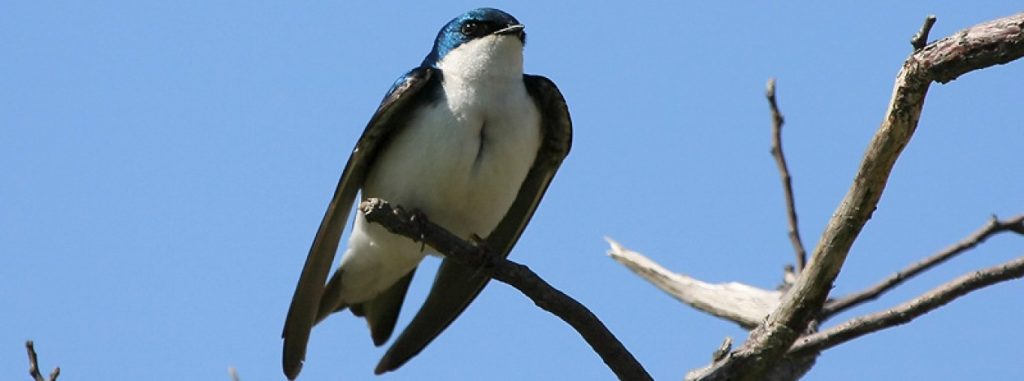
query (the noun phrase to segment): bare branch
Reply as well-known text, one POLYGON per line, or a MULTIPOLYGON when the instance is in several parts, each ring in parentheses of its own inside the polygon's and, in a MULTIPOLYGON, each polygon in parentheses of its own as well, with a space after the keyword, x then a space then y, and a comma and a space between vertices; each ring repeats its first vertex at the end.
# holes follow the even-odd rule
POLYGON ((983 23, 961 31, 955 34, 932 43, 913 55, 908 63, 920 65, 920 70, 926 71, 926 78, 939 83, 947 83, 970 71, 1011 62, 1024 55, 1024 12, 1015 15, 983 23))
POLYGON ((1003 232, 1016 232, 1024 235, 1024 214, 1012 218, 1000 221, 995 216, 984 226, 959 242, 927 258, 923 259, 892 275, 881 282, 865 290, 844 297, 828 303, 823 310, 822 315, 823 320, 828 318, 867 301, 874 300, 882 294, 903 283, 909 279, 927 270, 977 246, 991 236, 1003 232))
POLYGON ((936 15, 930 15, 926 17, 926 18, 921 28, 911 39, 911 43, 915 51, 921 50, 925 47, 927 43, 928 37, 933 26, 936 21, 936 15))
POLYGON ((369 199, 360 204, 359 208, 368 221, 380 224, 389 231, 429 245, 442 254, 462 264, 476 268, 483 274, 512 286, 528 297, 539 307, 557 316, 575 329, 621 380, 651 380, 652 378, 635 358, 595 315, 584 306, 564 293, 554 288, 525 266, 495 255, 486 248, 468 243, 418 214, 410 213, 397 206, 393 207, 385 201, 377 199, 369 199))
POLYGON ((639 253, 625 248, 611 238, 606 238, 611 247, 608 255, 670 295, 700 311, 734 322, 746 329, 751 329, 761 323, 768 314, 777 306, 782 295, 780 291, 770 291, 739 283, 711 284, 680 274, 674 273, 639 253))
POLYGON ((1009 62, 1024 55, 1024 13, 971 27, 931 44, 909 56, 897 77, 892 97, 884 120, 869 145, 850 189, 834 213, 814 250, 807 267, 800 274, 797 281, 784 297, 780 305, 765 322, 751 333, 744 345, 723 360, 689 374, 686 378, 694 380, 759 380, 789 349, 793 343, 820 311, 854 241, 873 212, 882 194, 894 164, 915 131, 929 86, 934 81, 945 83, 967 72, 1009 62))
POLYGON ((853 319, 830 329, 801 338, 788 352, 797 355, 813 352, 819 352, 867 334, 906 323, 973 291, 1008 280, 1024 277, 1024 255, 1006 263, 964 275, 950 282, 940 286, 919 297, 888 310, 853 319))
POLYGON ((50 373, 49 378, 45 378, 39 371, 37 355, 34 348, 34 343, 32 340, 28 340, 25 344, 29 361, 29 373, 35 381, 56 381, 60 373, 60 368, 57 367, 50 373))
POLYGON ((781 177, 785 198, 788 222, 788 234, 794 249, 796 257, 795 273, 799 273, 806 265, 806 252, 800 236, 791 177, 782 148, 781 130, 784 123, 784 119, 778 107, 776 97, 776 82, 775 78, 770 78, 766 87, 766 96, 770 106, 772 118, 772 128, 771 153, 775 160, 781 177))

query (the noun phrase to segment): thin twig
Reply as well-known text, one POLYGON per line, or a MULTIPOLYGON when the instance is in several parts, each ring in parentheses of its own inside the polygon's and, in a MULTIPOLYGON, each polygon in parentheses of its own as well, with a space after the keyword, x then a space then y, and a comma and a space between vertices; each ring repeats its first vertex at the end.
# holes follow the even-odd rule
POLYGON ((975 247, 993 235, 1004 232, 1016 232, 1024 235, 1024 215, 1019 215, 1006 220, 998 220, 994 215, 987 224, 964 239, 927 258, 923 259, 892 275, 868 289, 843 297, 828 303, 824 308, 822 314, 822 320, 826 319, 864 302, 876 299, 882 294, 903 283, 909 279, 931 268, 975 247))
POLYGON ((733 339, 727 336, 717 349, 712 353, 712 361, 718 361, 724 358, 732 349, 733 339))
POLYGON ((771 153, 776 162, 781 179, 785 196, 788 224, 788 235, 794 248, 796 259, 795 272, 799 273, 806 265, 806 252, 800 236, 791 176, 785 158, 782 147, 781 130, 784 123, 784 119, 778 107, 776 97, 776 78, 770 78, 766 87, 766 96, 770 106, 772 119, 771 153))
POLYGON ((821 351, 873 332, 907 323, 916 318, 973 291, 1008 280, 1024 277, 1024 256, 996 266, 964 275, 952 281, 942 285, 914 299, 888 310, 853 319, 830 329, 801 338, 790 350, 790 354, 800 354, 821 351))
POLYGON ((60 373, 60 368, 57 367, 50 373, 49 378, 45 378, 39 371, 37 355, 34 348, 34 343, 32 340, 28 340, 25 344, 29 360, 29 373, 35 381, 56 381, 60 373))
POLYGON ((925 20, 920 30, 912 37, 911 42, 915 52, 924 48, 927 44, 928 37, 932 28, 936 21, 936 15, 928 15, 925 20))
POLYGON ((387 202, 379 199, 369 199, 360 204, 359 208, 369 222, 378 223, 392 233, 401 235, 423 242, 447 257, 467 266, 478 268, 480 273, 512 286, 528 297, 539 307, 557 316, 575 329, 621 380, 652 380, 651 376, 625 347, 591 311, 577 301, 553 287, 527 267, 496 255, 486 248, 470 244, 428 220, 423 216, 408 212, 397 206, 393 207, 387 202))

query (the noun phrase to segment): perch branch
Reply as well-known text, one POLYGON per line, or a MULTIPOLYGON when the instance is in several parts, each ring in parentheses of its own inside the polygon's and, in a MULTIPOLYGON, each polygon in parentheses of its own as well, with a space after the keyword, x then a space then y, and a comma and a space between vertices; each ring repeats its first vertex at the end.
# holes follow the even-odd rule
POLYGON ((778 304, 782 294, 778 291, 770 291, 739 283, 711 284, 680 274, 674 273, 639 253, 626 249, 610 238, 606 238, 610 245, 608 255, 673 297, 703 312, 734 322, 747 329, 751 329, 761 323, 764 319, 778 304))
POLYGON ((56 381, 60 373, 60 367, 55 367, 53 371, 50 373, 49 378, 45 378, 39 371, 37 355, 34 348, 34 343, 32 340, 28 340, 25 344, 29 361, 29 373, 35 381, 56 381))
POLYGON ((1019 215, 1006 220, 999 220, 993 216, 987 224, 964 239, 929 257, 921 260, 894 274, 870 288, 828 303, 823 310, 821 318, 826 319, 862 303, 875 299, 884 293, 925 271, 977 246, 991 236, 1003 232, 1015 232, 1019 234, 1024 234, 1024 215, 1019 215))
POLYGON ((387 202, 379 199, 369 199, 360 204, 359 208, 369 222, 378 223, 392 233, 405 236, 428 245, 442 254, 462 264, 476 268, 483 274, 514 287, 528 297, 539 307, 557 316, 575 329, 621 380, 651 380, 652 378, 630 352, 625 348, 596 316, 584 306, 564 293, 554 288, 527 267, 495 255, 486 248, 468 243, 418 214, 408 212, 397 206, 393 207, 387 202))
POLYGON ((973 291, 998 283, 1018 278, 1024 277, 1024 256, 1005 263, 964 275, 948 283, 942 285, 914 299, 888 310, 852 319, 833 328, 803 337, 790 349, 789 353, 798 355, 814 352, 819 352, 867 334, 906 323, 973 291))
POLYGON ((778 107, 776 97, 776 79, 770 78, 766 87, 766 95, 771 111, 772 125, 771 153, 774 158, 780 174, 784 192, 787 212, 788 226, 788 235, 794 248, 796 258, 795 273, 799 273, 806 265, 806 252, 800 235, 792 185, 792 179, 785 158, 782 147, 781 130, 784 123, 784 119, 778 107))
POLYGON ((799 275, 797 281, 784 297, 780 305, 761 326, 751 332, 745 344, 722 360, 686 375, 690 380, 758 380, 783 357, 798 337, 818 315, 854 241, 876 208, 895 162, 915 131, 929 86, 933 81, 943 83, 950 81, 967 72, 1009 62, 1024 56, 1024 12, 1015 15, 977 25, 930 44, 910 55, 904 63, 896 79, 892 96, 884 120, 869 144, 851 187, 832 216, 814 250, 807 267, 799 275))

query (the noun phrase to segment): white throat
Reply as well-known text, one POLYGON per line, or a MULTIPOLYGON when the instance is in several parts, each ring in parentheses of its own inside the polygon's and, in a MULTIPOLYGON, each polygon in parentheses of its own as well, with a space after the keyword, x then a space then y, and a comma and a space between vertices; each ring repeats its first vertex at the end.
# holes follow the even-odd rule
POLYGON ((523 44, 517 37, 510 35, 490 35, 467 42, 448 52, 443 59, 436 64, 443 72, 446 79, 454 79, 473 82, 482 79, 486 80, 505 79, 521 79, 523 74, 523 44))

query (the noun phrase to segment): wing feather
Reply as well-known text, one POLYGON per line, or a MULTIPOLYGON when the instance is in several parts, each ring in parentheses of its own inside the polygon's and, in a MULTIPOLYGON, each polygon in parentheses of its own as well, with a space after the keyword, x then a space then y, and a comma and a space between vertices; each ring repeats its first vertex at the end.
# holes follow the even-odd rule
POLYGON ((284 340, 283 357, 284 375, 293 380, 301 370, 311 329, 315 323, 328 274, 331 268, 338 245, 356 195, 364 180, 369 164, 388 136, 398 127, 404 124, 402 119, 409 113, 401 112, 424 98, 421 90, 433 78, 435 69, 420 66, 398 79, 388 92, 364 131, 352 152, 314 239, 290 305, 282 336, 284 340))

